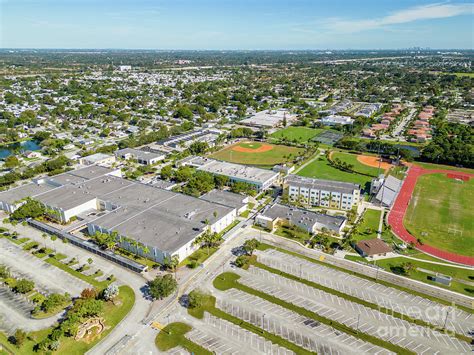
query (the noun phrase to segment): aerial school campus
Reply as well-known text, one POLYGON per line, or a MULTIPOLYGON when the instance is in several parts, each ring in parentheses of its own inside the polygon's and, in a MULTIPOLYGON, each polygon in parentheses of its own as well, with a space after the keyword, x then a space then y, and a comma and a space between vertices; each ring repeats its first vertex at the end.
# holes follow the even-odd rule
MULTIPOLYGON (((160 154, 170 155, 168 141, 158 141, 151 150, 124 149, 112 155, 98 153, 83 157, 74 168, 56 176, 45 176, 0 193, 1 207, 11 216, 3 220, 2 261, 6 290, 4 302, 15 307, 2 320, 5 333, 14 332, 16 319, 23 319, 27 340, 19 345, 20 353, 43 348, 58 354, 64 351, 101 353, 105 350, 132 353, 137 346, 143 351, 208 353, 239 352, 239 346, 251 353, 381 352, 420 353, 435 351, 466 351, 470 332, 473 253, 473 211, 468 207, 473 195, 473 170, 402 159, 397 148, 390 153, 364 152, 337 147, 342 134, 332 127, 313 128, 296 125, 285 126, 279 121, 262 138, 229 138, 199 154, 182 154, 172 161, 171 178, 167 173, 160 154), (138 297, 145 332, 113 337, 106 337, 129 311, 138 297), (65 330, 59 341, 53 340, 51 329, 64 329, 57 317, 68 302, 73 302, 82 316, 74 331, 65 330), (33 262, 47 274, 61 271, 71 280, 59 290, 67 290, 59 303, 48 309, 46 300, 59 297, 56 282, 42 280, 29 266, 33 262), (192 178, 179 178, 186 171, 224 178, 220 185, 186 192, 192 178), (132 156, 141 156, 139 165, 159 165, 162 172, 135 181, 122 172, 137 164, 132 156), (32 321, 13 310, 27 300, 39 304, 32 312, 32 321), (35 287, 24 296, 15 296, 15 286, 30 279, 35 287), (97 311, 87 311, 89 296, 104 302, 97 311), (52 328, 38 329, 35 320, 45 318, 52 328), (417 313, 410 312, 412 298, 422 300, 417 313), (421 325, 424 337, 405 332, 421 325), (137 295, 144 283, 148 283, 149 291, 137 295), (437 314, 427 315, 434 304, 437 314), (113 301, 105 295, 114 291, 113 301), (232 333, 239 340, 227 340, 232 333)), ((203 134, 190 135, 185 141, 190 150, 202 146, 203 134)), ((12 347, 4 337, 7 353, 19 349, 12 347)), ((11 342, 22 336, 17 327, 11 342)))
MULTIPOLYGON (((470 354, 474 343, 474 127, 473 50, 434 50, 417 47, 397 50, 194 51, 188 50, 0 49, 0 354, 104 355, 169 354, 470 354)), ((348 23, 330 17, 341 39, 346 26, 355 31, 365 26, 391 37, 392 31, 379 31, 385 24, 420 16, 427 19, 465 12, 468 6, 449 2, 405 9, 380 19, 348 23)), ((159 11, 136 1, 122 17, 119 10, 128 2, 105 1, 119 11, 111 16, 125 23, 140 13, 140 29, 153 25, 148 14, 173 18, 166 8, 176 2, 163 2, 159 11)), ((112 14, 92 2, 70 1, 66 7, 85 8, 105 21, 112 14)), ((209 12, 229 16, 219 2, 180 2, 180 14, 197 3, 213 5, 209 12)), ((38 4, 9 3, 3 8, 23 14, 38 4)), ((44 21, 26 36, 34 37, 46 29, 69 28, 44 21)), ((178 41, 186 23, 180 16, 178 31, 156 31, 178 41)), ((218 38, 220 31, 204 34, 193 26, 191 39, 218 38)), ((60 19, 55 1, 43 5, 60 19)), ((134 26, 119 29, 125 42, 134 26)), ((338 14, 353 1, 332 10, 338 14)), ((235 2, 228 2, 229 9, 239 10, 235 2)), ((308 33, 305 27, 289 33, 308 33)), ((371 3, 373 10, 385 2, 371 3)), ((298 5, 281 13, 297 11, 298 5)), ((93 28, 77 22, 80 29, 93 28)))

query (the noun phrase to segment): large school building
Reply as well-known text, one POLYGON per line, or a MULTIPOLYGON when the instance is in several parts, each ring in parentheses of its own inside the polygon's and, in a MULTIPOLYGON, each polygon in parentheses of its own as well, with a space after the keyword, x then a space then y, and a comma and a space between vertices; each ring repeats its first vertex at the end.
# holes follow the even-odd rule
POLYGON ((31 183, 0 193, 0 208, 11 213, 25 202, 25 198, 29 197, 40 202, 50 210, 55 210, 54 216, 62 223, 68 223, 73 219, 83 220, 90 234, 100 231, 106 233, 117 232, 120 247, 137 253, 136 247, 129 240, 137 241, 143 246, 138 253, 158 262, 175 255, 182 260, 198 248, 194 243, 195 239, 208 229, 212 232, 221 232, 234 221, 237 215, 236 206, 226 205, 223 199, 221 203, 193 197, 159 188, 123 179, 119 171, 97 166, 91 166, 55 176, 38 179, 31 183))

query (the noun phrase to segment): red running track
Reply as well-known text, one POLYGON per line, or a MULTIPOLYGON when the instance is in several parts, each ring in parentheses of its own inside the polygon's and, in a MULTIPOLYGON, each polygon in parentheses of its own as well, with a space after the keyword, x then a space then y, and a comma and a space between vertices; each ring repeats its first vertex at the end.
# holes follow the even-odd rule
POLYGON ((449 170, 427 170, 414 165, 409 169, 408 174, 397 197, 388 217, 388 222, 391 226, 394 233, 403 240, 408 243, 412 242, 416 244, 416 248, 430 255, 456 263, 474 266, 474 257, 465 256, 441 250, 425 244, 421 245, 418 244, 416 238, 409 233, 403 225, 403 221, 412 195, 417 181, 418 177, 425 174, 442 173, 450 174, 455 173, 457 176, 470 178, 474 178, 474 174, 460 172, 449 170))

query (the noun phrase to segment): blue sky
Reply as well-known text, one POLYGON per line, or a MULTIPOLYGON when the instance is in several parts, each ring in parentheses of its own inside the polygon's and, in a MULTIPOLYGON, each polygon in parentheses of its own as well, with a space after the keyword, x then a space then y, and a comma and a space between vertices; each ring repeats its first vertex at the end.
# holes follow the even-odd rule
POLYGON ((436 48, 457 48, 474 49, 474 2, 463 0, 440 2, 417 0, 238 0, 19 0, 0 0, 0 48, 119 48, 142 49, 374 49, 404 48, 418 46, 436 48))

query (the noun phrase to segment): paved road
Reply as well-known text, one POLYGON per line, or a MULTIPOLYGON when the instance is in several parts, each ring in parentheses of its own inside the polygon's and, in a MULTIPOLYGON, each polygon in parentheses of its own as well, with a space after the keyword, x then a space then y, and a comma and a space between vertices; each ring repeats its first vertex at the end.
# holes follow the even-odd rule
POLYGON ((408 114, 401 120, 397 126, 393 131, 392 136, 396 138, 397 137, 398 137, 402 134, 409 123, 410 122, 412 121, 417 110, 414 108, 412 108, 408 114))

